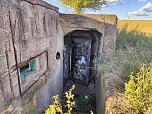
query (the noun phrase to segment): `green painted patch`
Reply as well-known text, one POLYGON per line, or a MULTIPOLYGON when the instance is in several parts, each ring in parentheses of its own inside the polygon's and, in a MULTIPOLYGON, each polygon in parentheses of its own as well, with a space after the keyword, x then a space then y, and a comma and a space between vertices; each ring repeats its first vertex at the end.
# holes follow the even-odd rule
POLYGON ((26 65, 20 69, 20 78, 22 79, 29 75, 30 72, 34 71, 36 67, 35 60, 30 60, 32 61, 29 61, 27 65, 26 65))

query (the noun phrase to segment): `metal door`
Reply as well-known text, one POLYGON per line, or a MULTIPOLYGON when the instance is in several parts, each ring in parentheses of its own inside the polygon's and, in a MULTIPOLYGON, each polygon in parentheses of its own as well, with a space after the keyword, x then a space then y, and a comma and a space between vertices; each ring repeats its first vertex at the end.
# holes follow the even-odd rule
POLYGON ((80 38, 76 37, 78 38, 72 38, 72 55, 71 62, 72 60, 71 71, 71 75, 72 79, 82 82, 85 84, 88 84, 89 78, 89 71, 90 63, 91 47, 91 38, 80 38))

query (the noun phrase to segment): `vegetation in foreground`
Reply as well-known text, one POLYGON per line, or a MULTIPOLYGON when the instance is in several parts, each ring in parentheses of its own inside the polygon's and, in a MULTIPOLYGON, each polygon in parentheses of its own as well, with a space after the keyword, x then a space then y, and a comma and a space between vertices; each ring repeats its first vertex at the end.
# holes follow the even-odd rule
MULTIPOLYGON (((72 114, 73 109, 75 105, 74 96, 74 94, 72 93, 75 88, 75 85, 73 85, 71 89, 67 92, 65 92, 65 96, 67 100, 66 101, 67 105, 65 106, 62 105, 60 101, 60 99, 58 95, 52 97, 54 101, 53 102, 45 112, 45 114, 72 114)), ((93 114, 92 110, 91 113, 92 114, 93 114)))
POLYGON ((56 113, 65 114, 71 114, 74 106, 75 106, 75 101, 73 101, 74 97, 74 94, 72 92, 75 88, 74 84, 71 89, 67 92, 65 94, 67 99, 66 103, 68 104, 64 107, 68 109, 67 110, 66 112, 63 112, 63 107, 61 103, 60 102, 59 96, 57 95, 58 96, 54 96, 52 97, 54 101, 53 100, 53 104, 51 104, 47 110, 46 109, 45 114, 58 114, 56 113))
POLYGON ((126 96, 129 100, 131 104, 133 109, 134 109, 136 114, 147 114, 145 113, 149 114, 152 113, 152 64, 148 65, 143 65, 140 69, 138 73, 136 74, 131 73, 129 82, 125 84, 125 94, 126 96))

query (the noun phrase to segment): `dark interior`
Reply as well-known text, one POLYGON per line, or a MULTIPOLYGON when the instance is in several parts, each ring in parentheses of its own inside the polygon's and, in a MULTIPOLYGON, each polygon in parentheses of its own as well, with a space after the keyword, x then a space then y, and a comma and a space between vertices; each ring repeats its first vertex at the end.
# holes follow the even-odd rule
POLYGON ((99 44, 99 42, 101 35, 100 33, 94 30, 87 31, 83 30, 77 30, 67 34, 64 38, 64 57, 63 61, 64 65, 64 83, 68 79, 78 82, 85 85, 88 85, 89 82, 94 80, 94 78, 96 74, 96 69, 97 56, 99 44))

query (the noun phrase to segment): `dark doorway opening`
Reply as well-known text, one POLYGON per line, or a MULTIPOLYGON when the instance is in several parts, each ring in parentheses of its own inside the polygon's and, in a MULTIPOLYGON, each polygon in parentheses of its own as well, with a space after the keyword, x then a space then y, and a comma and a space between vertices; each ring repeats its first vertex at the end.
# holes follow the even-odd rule
POLYGON ((94 30, 88 30, 90 31, 82 30, 76 30, 68 34, 64 37, 64 57, 63 61, 64 65, 64 83, 69 79, 80 83, 84 85, 88 85, 90 81, 95 81, 95 77, 97 73, 98 54, 100 42, 101 40, 101 33, 98 32, 94 30))

